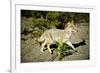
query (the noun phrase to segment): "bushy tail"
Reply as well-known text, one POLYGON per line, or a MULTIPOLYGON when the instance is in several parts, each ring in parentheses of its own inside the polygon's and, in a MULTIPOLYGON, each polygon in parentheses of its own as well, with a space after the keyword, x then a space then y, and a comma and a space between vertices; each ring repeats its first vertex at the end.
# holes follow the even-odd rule
POLYGON ((45 39, 45 35, 43 34, 39 39, 38 37, 38 42, 43 42, 45 39))

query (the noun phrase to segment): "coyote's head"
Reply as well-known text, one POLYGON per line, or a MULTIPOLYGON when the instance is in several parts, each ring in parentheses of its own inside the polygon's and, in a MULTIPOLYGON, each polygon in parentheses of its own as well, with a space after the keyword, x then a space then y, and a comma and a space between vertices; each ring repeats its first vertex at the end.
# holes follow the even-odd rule
POLYGON ((77 27, 77 26, 73 20, 71 21, 66 24, 67 26, 66 28, 65 26, 65 31, 74 32, 78 32, 77 27))

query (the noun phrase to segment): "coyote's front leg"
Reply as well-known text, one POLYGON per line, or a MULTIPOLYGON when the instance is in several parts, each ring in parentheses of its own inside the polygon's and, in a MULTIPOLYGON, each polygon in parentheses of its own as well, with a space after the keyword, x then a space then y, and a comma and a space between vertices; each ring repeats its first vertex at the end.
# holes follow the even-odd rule
POLYGON ((71 42, 67 41, 66 44, 68 44, 72 49, 76 51, 74 46, 73 46, 71 42))

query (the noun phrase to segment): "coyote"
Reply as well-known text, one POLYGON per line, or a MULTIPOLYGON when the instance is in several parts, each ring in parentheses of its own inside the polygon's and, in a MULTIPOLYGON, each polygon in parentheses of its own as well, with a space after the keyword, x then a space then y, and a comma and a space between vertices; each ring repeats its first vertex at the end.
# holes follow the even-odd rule
POLYGON ((48 50, 51 54, 52 52, 50 48, 51 43, 52 44, 56 44, 54 43, 59 42, 63 44, 64 43, 68 44, 74 51, 76 49, 74 47, 69 40, 72 35, 73 32, 77 32, 76 27, 73 20, 72 21, 67 23, 67 27, 64 28, 66 29, 57 29, 55 28, 46 30, 41 36, 38 40, 39 42, 43 42, 41 48, 41 52, 43 52, 44 46, 47 45, 48 50))

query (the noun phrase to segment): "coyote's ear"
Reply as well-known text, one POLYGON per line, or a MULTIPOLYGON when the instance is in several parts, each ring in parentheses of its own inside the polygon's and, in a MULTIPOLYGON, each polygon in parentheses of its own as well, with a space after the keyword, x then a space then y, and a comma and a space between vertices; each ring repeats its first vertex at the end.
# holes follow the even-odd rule
POLYGON ((74 24, 74 20, 70 20, 72 21, 69 23, 74 24))
POLYGON ((75 25, 74 20, 71 20, 70 24, 73 25, 75 25))
POLYGON ((68 22, 65 24, 65 28, 66 28, 72 23, 68 22))
POLYGON ((67 23, 65 26, 66 27, 64 28, 69 27, 74 25, 74 20, 72 20, 68 22, 67 23))

